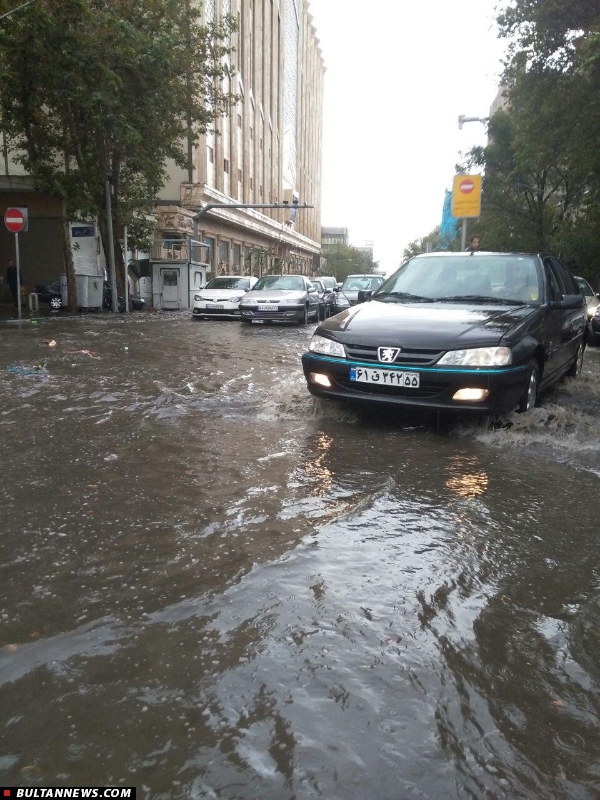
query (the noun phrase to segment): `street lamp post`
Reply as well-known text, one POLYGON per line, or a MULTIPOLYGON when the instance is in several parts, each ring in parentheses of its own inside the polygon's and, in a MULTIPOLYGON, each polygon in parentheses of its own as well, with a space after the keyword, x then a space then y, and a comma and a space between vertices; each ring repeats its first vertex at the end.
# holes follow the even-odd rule
POLYGON ((0 16, 0 20, 7 18, 18 11, 23 9, 32 4, 36 0, 28 0, 17 7, 1 15, 0 16))
MULTIPOLYGON (((461 131, 465 123, 474 122, 479 122, 483 124, 487 124, 490 118, 484 117, 482 118, 473 116, 459 115, 458 120, 458 127, 461 131)), ((466 217, 463 217, 461 231, 461 250, 466 250, 467 228, 467 221, 466 217)))

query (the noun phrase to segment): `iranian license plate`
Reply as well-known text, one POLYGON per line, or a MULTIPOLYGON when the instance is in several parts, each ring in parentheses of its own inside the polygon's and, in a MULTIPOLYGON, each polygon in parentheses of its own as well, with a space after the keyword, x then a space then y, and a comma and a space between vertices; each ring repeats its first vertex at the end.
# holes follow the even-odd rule
POLYGON ((258 311, 277 311, 279 306, 275 305, 258 305, 258 311))
POLYGON ((207 309, 224 309, 225 307, 224 305, 220 304, 211 304, 207 303, 206 306, 207 309))
POLYGON ((386 386, 409 388, 416 389, 420 388, 420 374, 415 372, 405 372, 394 370, 387 370, 356 367, 350 369, 350 381, 361 382, 386 386))

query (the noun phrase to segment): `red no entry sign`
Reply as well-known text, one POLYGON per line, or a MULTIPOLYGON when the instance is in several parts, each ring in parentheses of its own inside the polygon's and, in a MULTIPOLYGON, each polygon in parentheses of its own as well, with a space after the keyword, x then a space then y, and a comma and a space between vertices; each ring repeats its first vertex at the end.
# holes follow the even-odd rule
POLYGON ((13 233, 18 233, 27 230, 27 223, 28 221, 27 210, 22 208, 13 207, 7 209, 4 218, 5 225, 8 230, 13 233))
POLYGON ((460 191, 464 194, 469 194, 474 191, 475 185, 471 179, 467 179, 460 182, 460 191))

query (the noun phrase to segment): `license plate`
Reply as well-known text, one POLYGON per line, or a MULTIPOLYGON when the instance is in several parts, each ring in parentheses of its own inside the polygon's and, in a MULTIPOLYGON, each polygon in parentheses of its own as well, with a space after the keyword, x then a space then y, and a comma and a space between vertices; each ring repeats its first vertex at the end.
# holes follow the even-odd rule
POLYGON ((207 309, 224 309, 225 307, 224 305, 220 304, 211 304, 207 303, 206 306, 207 309))
POLYGON ((351 381, 397 387, 416 389, 420 388, 420 374, 413 372, 403 372, 395 370, 387 370, 356 367, 350 369, 350 379, 351 381))
POLYGON ((258 305, 258 311, 277 311, 279 306, 275 305, 258 305))

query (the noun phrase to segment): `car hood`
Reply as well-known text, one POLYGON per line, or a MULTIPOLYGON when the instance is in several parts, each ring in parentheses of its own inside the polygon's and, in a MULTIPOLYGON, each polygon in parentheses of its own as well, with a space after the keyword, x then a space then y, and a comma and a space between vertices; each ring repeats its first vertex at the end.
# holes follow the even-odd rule
POLYGON ((370 301, 339 313, 320 326, 318 331, 332 336, 341 342, 376 346, 391 345, 436 348, 441 350, 496 343, 536 312, 540 307, 472 306, 445 303, 423 304, 405 304, 370 301))
POLYGON ((261 290, 257 291, 251 291, 246 294, 244 298, 245 301, 253 301, 262 303, 271 301, 280 302, 283 300, 299 300, 304 299, 306 292, 301 290, 261 290))
POLYGON ((197 291, 197 295, 204 299, 211 300, 215 298, 226 299, 243 296, 246 294, 244 289, 202 289, 197 291))

